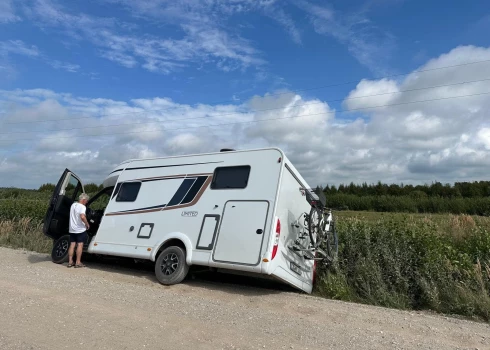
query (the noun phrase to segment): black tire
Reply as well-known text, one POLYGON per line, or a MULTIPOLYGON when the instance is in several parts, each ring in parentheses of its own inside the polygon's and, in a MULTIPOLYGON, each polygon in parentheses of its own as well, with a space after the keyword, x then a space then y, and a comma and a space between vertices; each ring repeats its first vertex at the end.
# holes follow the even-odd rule
POLYGON ((70 236, 68 235, 64 235, 54 242, 51 254, 51 258, 54 263, 61 264, 67 262, 69 258, 68 255, 68 251, 70 243, 70 236))
POLYGON ((308 228, 310 240, 311 245, 315 248, 316 248, 320 245, 321 241, 318 236, 321 235, 319 225, 322 213, 320 209, 315 207, 311 207, 311 208, 308 220, 308 228))
POLYGON ((168 285, 178 284, 184 280, 189 270, 189 266, 186 262, 186 253, 181 247, 175 246, 169 246, 160 253, 155 263, 155 274, 157 279, 161 284, 168 285))

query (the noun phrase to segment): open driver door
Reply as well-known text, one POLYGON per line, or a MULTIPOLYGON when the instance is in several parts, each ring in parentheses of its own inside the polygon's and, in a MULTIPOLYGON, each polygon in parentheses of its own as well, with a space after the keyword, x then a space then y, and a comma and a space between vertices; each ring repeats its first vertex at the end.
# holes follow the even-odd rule
POLYGON ((44 219, 43 231, 45 235, 55 240, 69 233, 69 226, 70 208, 73 202, 77 201, 80 194, 84 192, 84 188, 82 182, 73 172, 66 168, 57 184, 50 200, 48 209, 44 219))

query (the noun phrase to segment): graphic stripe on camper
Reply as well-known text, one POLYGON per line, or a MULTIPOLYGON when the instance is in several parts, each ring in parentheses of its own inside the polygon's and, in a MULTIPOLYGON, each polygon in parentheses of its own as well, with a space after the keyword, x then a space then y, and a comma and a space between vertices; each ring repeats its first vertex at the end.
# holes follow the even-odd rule
POLYGON ((124 215, 144 213, 154 212, 168 210, 178 209, 195 205, 199 200, 211 182, 213 174, 191 174, 187 175, 182 175, 168 176, 157 178, 151 178, 139 179, 136 181, 162 181, 172 179, 182 178, 183 181, 167 204, 161 204, 149 207, 146 207, 129 210, 113 212, 105 214, 107 216, 124 215))

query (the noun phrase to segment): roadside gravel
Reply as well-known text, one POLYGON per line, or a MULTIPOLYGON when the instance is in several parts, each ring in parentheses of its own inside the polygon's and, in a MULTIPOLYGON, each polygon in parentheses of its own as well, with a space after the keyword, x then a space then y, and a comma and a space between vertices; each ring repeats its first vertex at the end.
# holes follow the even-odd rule
POLYGON ((134 267, 116 266, 117 262, 109 263, 86 262, 86 269, 71 269, 52 263, 47 255, 0 248, 0 349, 273 349, 490 349, 490 324, 475 322, 421 312, 408 312, 322 299, 272 286, 262 286, 241 278, 235 278, 232 283, 220 276, 190 278, 181 284, 169 287, 159 285, 150 270, 134 267))

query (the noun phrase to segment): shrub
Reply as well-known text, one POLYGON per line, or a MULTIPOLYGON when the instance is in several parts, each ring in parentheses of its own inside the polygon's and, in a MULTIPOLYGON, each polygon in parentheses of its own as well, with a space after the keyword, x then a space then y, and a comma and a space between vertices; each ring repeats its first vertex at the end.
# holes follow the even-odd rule
POLYGON ((47 183, 40 186, 38 190, 40 192, 47 192, 51 193, 55 190, 55 186, 56 185, 47 183))
POLYGON ((469 216, 453 217, 453 224, 457 233, 441 235, 438 225, 430 220, 414 220, 407 216, 398 220, 390 219, 383 221, 370 222, 358 219, 350 219, 338 220, 339 248, 339 259, 334 269, 322 269, 316 288, 317 293, 325 296, 347 300, 354 300, 371 304, 404 309, 431 309, 439 312, 481 317, 490 321, 490 234, 486 229, 481 227, 469 216))
POLYGON ((17 199, 0 199, 0 219, 5 219, 10 220, 17 219, 25 217, 29 217, 33 220, 43 220, 47 210, 49 201, 43 200, 17 199))

